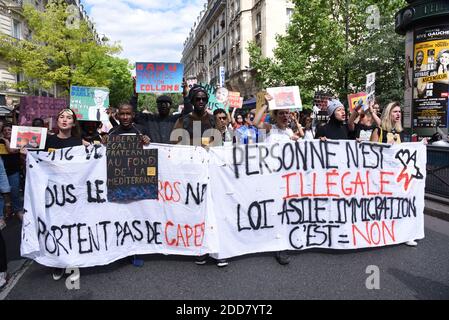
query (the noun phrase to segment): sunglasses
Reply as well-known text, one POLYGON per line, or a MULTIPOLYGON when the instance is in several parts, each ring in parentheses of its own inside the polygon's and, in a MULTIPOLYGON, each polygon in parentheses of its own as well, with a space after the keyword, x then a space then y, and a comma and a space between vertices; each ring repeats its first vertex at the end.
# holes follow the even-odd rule
POLYGON ((223 117, 219 117, 217 118, 221 120, 225 120, 228 118, 225 116, 221 116, 223 117))
POLYGON ((198 101, 206 101, 207 103, 208 99, 207 97, 196 97, 195 100, 198 101))

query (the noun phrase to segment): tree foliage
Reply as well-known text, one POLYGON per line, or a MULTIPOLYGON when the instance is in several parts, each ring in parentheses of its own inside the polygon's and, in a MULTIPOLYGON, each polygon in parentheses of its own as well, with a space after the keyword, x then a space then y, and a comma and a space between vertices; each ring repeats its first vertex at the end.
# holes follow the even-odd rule
POLYGON ((112 56, 120 52, 121 48, 116 44, 98 43, 86 22, 82 19, 75 27, 65 24, 69 17, 66 1, 49 1, 45 11, 36 10, 32 5, 24 5, 23 14, 31 36, 21 40, 14 39, 7 35, 0 35, 0 56, 10 64, 10 71, 16 73, 23 73, 27 80, 23 83, 19 83, 18 86, 36 88, 40 87, 49 89, 55 84, 64 88, 68 94, 72 85, 109 87, 111 92, 111 104, 115 103, 132 94, 132 80, 128 61, 112 56))
POLYGON ((404 57, 404 39, 394 33, 394 14, 406 4, 404 0, 295 0, 295 10, 287 34, 277 38, 277 47, 274 51, 274 59, 263 58, 260 50, 255 43, 250 43, 248 49, 250 53, 252 67, 256 70, 258 83, 262 87, 277 85, 299 85, 304 104, 312 105, 313 93, 317 90, 331 90, 345 102, 347 93, 363 90, 367 73, 376 72, 376 95, 383 100, 391 99, 402 100, 404 57), (375 13, 372 8, 380 10, 379 28, 372 27, 375 20, 371 21, 375 13))

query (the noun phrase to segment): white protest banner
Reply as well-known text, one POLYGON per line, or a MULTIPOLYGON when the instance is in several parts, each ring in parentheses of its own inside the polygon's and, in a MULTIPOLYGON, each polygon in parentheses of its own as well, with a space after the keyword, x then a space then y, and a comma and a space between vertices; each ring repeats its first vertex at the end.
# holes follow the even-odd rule
POLYGON ((219 259, 257 252, 318 248, 337 249, 353 249, 397 244, 424 237, 424 194, 426 162, 426 146, 418 143, 406 143, 398 145, 371 144, 352 141, 334 141, 303 140, 284 144, 258 144, 211 148, 211 159, 210 170, 213 208, 219 231, 219 259))
POLYGON ((151 148, 158 148, 159 199, 137 201, 124 204, 111 203, 107 201, 106 176, 106 148, 98 145, 87 148, 83 146, 58 150, 52 153, 40 152, 29 152, 27 159, 27 176, 25 196, 25 215, 23 224, 21 250, 22 256, 33 259, 42 264, 55 267, 84 267, 107 264, 121 258, 136 254, 157 253, 171 254, 198 255, 208 252, 216 252, 215 222, 209 214, 208 206, 209 202, 207 164, 208 154, 204 149, 184 146, 167 146, 151 144, 151 148))
POLYGON ((18 126, 12 126, 11 139, 11 148, 15 149, 22 148, 30 150, 44 149, 45 147, 47 135, 47 128, 36 127, 18 126))
POLYGON ((375 72, 373 73, 367 74, 366 79, 366 89, 367 95, 366 100, 368 104, 374 101, 375 93, 375 84, 376 74, 375 72))
POLYGON ((293 86, 291 87, 281 87, 267 88, 267 92, 273 99, 269 101, 269 110, 284 109, 297 109, 302 110, 302 103, 300 95, 299 86, 293 86))
POLYGON ((396 145, 361 143, 354 141, 336 141, 303 140, 282 144, 261 144, 211 147, 208 154, 202 147, 150 145, 158 150, 159 199, 137 201, 124 204, 107 202, 105 148, 100 146, 68 148, 49 153, 43 152, 29 152, 27 159, 27 177, 21 251, 22 255, 45 265, 57 267, 85 267, 106 264, 130 255, 152 253, 192 255, 212 253, 214 257, 224 258, 259 252, 315 248, 351 249, 391 245, 424 238, 424 192, 426 169, 426 147, 420 143, 405 143, 396 145))

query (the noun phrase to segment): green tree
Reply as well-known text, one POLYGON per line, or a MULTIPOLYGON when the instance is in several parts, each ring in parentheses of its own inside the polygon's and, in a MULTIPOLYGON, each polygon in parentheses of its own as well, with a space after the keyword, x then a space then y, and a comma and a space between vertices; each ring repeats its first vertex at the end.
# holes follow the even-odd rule
POLYGON ((312 104, 314 90, 331 90, 345 102, 348 92, 364 89, 367 72, 377 72, 376 93, 383 99, 399 99, 402 83, 404 46, 403 39, 394 33, 394 13, 406 4, 404 0, 295 0, 295 10, 287 34, 277 38, 278 45, 274 52, 275 59, 262 58, 261 52, 254 43, 249 44, 251 66, 256 70, 258 83, 262 87, 274 85, 299 85, 304 104, 312 104), (379 29, 366 26, 372 13, 366 10, 375 4, 380 11, 380 20, 379 29))
POLYGON ((16 40, 6 35, 0 35, 0 55, 12 66, 11 71, 16 73, 23 72, 28 80, 20 86, 35 86, 49 88, 55 84, 63 87, 68 94, 71 85, 95 86, 103 86, 108 87, 111 83, 111 78, 114 74, 109 67, 119 62, 107 56, 120 52, 120 46, 97 43, 94 35, 85 21, 81 20, 78 27, 67 27, 66 22, 70 14, 66 10, 67 4, 63 1, 50 1, 44 12, 39 11, 29 4, 24 6, 23 14, 33 39, 16 40))
POLYGON ((118 107, 120 103, 128 102, 132 96, 134 91, 133 86, 133 81, 131 71, 133 67, 129 63, 128 59, 121 59, 117 57, 107 56, 105 60, 105 71, 109 76, 109 83, 108 87, 110 91, 109 102, 110 100, 110 106, 114 107, 118 107))

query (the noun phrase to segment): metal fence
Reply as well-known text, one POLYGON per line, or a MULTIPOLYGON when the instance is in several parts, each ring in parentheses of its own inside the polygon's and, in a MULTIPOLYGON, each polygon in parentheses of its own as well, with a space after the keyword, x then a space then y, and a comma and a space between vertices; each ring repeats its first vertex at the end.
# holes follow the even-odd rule
POLYGON ((429 145, 431 146, 427 146, 427 166, 426 189, 426 193, 434 195, 445 198, 449 200, 449 147, 443 147, 433 146, 429 145))

